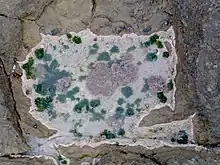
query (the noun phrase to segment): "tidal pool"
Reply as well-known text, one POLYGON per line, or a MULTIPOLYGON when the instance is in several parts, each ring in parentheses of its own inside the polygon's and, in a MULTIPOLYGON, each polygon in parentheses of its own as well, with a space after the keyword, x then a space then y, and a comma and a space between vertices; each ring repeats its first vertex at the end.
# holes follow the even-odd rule
POLYGON ((42 35, 42 40, 27 56, 26 60, 19 63, 23 71, 22 81, 24 94, 30 91, 27 95, 31 100, 30 114, 38 120, 50 128, 57 130, 57 136, 61 137, 64 145, 75 141, 80 142, 93 141, 94 143, 112 139, 127 139, 138 138, 138 127, 140 120, 153 109, 168 105, 173 109, 175 104, 175 85, 174 80, 176 73, 176 68, 177 58, 175 50, 175 37, 172 27, 165 31, 157 32, 148 36, 132 34, 126 34, 122 36, 103 36, 92 33, 89 29, 81 31, 77 33, 71 32, 61 36, 42 35))

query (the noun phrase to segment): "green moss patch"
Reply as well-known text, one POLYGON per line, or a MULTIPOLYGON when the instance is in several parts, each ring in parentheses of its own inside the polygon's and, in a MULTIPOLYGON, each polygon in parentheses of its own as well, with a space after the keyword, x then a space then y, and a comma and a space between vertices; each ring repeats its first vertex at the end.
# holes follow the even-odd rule
POLYGON ((109 61, 110 60, 110 56, 108 52, 104 52, 100 53, 97 59, 99 61, 109 61))
POLYGON ((133 96, 133 91, 131 87, 130 86, 126 86, 121 89, 121 93, 126 97, 124 98, 129 98, 132 94, 133 96))
POLYGON ((74 36, 72 39, 73 42, 77 44, 81 44, 82 43, 82 39, 78 36, 74 36))
POLYGON ((28 62, 22 65, 22 69, 24 69, 27 79, 34 79, 35 77, 34 72, 37 70, 35 69, 37 68, 33 67, 34 63, 34 59, 31 57, 29 57, 28 62))

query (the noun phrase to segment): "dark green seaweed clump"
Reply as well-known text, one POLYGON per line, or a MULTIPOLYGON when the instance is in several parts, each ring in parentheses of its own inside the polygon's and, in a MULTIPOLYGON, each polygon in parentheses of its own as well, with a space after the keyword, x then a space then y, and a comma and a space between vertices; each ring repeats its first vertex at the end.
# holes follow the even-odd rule
POLYGON ((67 160, 61 160, 61 164, 67 164, 67 160))
POLYGON ((71 90, 67 91, 67 92, 66 96, 72 100, 75 100, 75 93, 76 95, 79 91, 79 87, 75 87, 71 90))
POLYGON ((44 56, 44 49, 42 48, 37 49, 35 51, 35 55, 37 59, 42 59, 44 56))
POLYGON ((111 139, 116 138, 116 135, 110 131, 106 129, 101 133, 101 136, 105 136, 106 139, 111 139))
POLYGON ((159 35, 155 34, 149 37, 151 38, 149 40, 151 44, 152 44, 156 43, 159 38, 159 35))
POLYGON ((99 61, 109 61, 110 59, 109 53, 107 52, 104 52, 100 53, 97 59, 99 61))
POLYGON ((119 106, 120 105, 121 105, 125 102, 123 98, 119 98, 117 102, 119 106))
POLYGON ((156 44, 158 48, 163 48, 164 47, 162 41, 158 40, 157 39, 156 44))
POLYGON ((43 87, 43 84, 38 84, 33 86, 35 90, 35 92, 42 95, 46 95, 48 93, 47 90, 46 91, 43 87))
POLYGON ((121 89, 121 93, 126 97, 124 98, 129 98, 132 94, 133 96, 133 91, 131 87, 127 86, 126 86, 121 89))
POLYGON ((167 87, 169 91, 172 90, 174 85, 173 84, 172 80, 169 80, 168 84, 167 82, 167 87))
POLYGON ((81 44, 82 42, 81 38, 78 36, 74 36, 72 39, 73 42, 77 44, 81 44))
POLYGON ((116 119, 119 119, 123 117, 124 110, 125 109, 121 107, 117 107, 115 111, 115 115, 114 115, 116 119))
POLYGON ((163 92, 159 92, 158 91, 157 96, 161 103, 166 103, 167 99, 167 98, 164 94, 163 92))
POLYGON ((119 53, 120 51, 118 46, 114 45, 110 50, 111 53, 119 53))
POLYGON ((146 47, 149 47, 151 44, 151 42, 149 41, 147 41, 142 44, 146 47))
POLYGON ((24 69, 26 74, 27 79, 31 79, 35 78, 34 74, 35 70, 34 66, 33 68, 34 60, 32 57, 29 57, 28 62, 22 65, 22 69, 24 69))
POLYGON ((142 99, 141 98, 137 98, 134 102, 134 104, 137 104, 135 105, 140 106, 141 101, 142 99))
POLYGON ((126 110, 125 115, 128 116, 133 116, 135 113, 134 109, 132 107, 128 107, 126 110))
POLYGON ((101 104, 100 100, 98 99, 94 99, 90 101, 90 106, 94 108, 100 106, 101 104))
POLYGON ((89 101, 86 99, 82 99, 84 100, 79 101, 75 106, 73 110, 78 113, 81 113, 83 108, 87 108, 88 110, 89 106, 89 101))
POLYGON ((166 51, 162 53, 164 54, 162 55, 164 58, 168 58, 169 56, 169 52, 166 51))
POLYGON ((125 130, 122 128, 120 128, 117 133, 119 136, 124 136, 125 134, 125 130))
POLYGON ((35 100, 35 104, 37 108, 38 109, 36 110, 41 112, 51 107, 52 105, 51 104, 53 100, 51 97, 44 97, 46 98, 41 97, 37 97, 35 100))
POLYGON ((70 39, 72 38, 72 35, 69 33, 67 33, 66 36, 69 40, 70 39))
POLYGON ((156 54, 154 53, 149 53, 145 56, 145 60, 150 61, 156 61, 158 58, 156 54))

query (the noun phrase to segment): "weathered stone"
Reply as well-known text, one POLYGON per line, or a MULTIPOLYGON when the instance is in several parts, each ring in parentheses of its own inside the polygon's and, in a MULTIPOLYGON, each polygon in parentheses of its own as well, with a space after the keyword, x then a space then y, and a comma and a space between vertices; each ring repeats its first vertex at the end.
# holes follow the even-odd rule
POLYGON ((17 0, 15 1, 11 0, 7 1, 3 0, 0 0, 0 14, 2 14, 8 17, 17 18, 24 18, 35 19, 43 12, 45 7, 51 3, 54 1, 52 0, 43 0, 39 1, 23 0, 17 0))
POLYGON ((1 157, 0 160, 2 165, 55 165, 55 164, 52 159, 46 159, 42 157, 38 158, 34 158, 22 157, 1 157))

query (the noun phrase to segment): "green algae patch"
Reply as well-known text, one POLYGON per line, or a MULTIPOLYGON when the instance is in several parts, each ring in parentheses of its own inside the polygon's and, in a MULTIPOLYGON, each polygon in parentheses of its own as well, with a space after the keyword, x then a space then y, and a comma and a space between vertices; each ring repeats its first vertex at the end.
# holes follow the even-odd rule
POLYGON ((111 139, 116 138, 116 135, 109 130, 105 129, 101 134, 101 136, 105 136, 106 139, 111 139))
POLYGON ((174 84, 173 84, 172 80, 169 80, 168 84, 167 82, 167 87, 169 91, 173 90, 173 88, 174 84))
POLYGON ((120 128, 117 133, 117 135, 122 136, 126 135, 125 134, 125 130, 122 128, 120 128))
POLYGON ((112 53, 119 53, 120 51, 119 47, 115 45, 110 49, 111 54, 112 53))
POLYGON ((88 108, 89 106, 89 101, 86 99, 82 99, 84 100, 79 101, 75 106, 73 110, 78 113, 81 113, 83 109, 84 108, 88 108))
POLYGON ((81 44, 82 42, 82 41, 81 37, 77 36, 74 36, 72 39, 72 41, 76 44, 81 44))
POLYGON ((159 92, 158 91, 157 96, 161 103, 166 103, 167 99, 167 98, 164 94, 163 92, 159 92))
POLYGON ((150 36, 149 40, 150 44, 155 44, 159 38, 159 35, 155 34, 151 36, 150 36))
POLYGON ((37 49, 35 51, 35 55, 37 59, 42 59, 44 56, 44 49, 42 48, 37 49))
POLYGON ((89 46, 89 54, 91 54, 92 55, 97 53, 99 48, 98 44, 96 43, 95 43, 91 46, 89 46))
POLYGON ((133 91, 131 87, 130 86, 126 86, 121 89, 121 93, 126 97, 124 98, 129 98, 132 94, 133 96, 133 91))
POLYGON ((119 98, 117 101, 118 105, 122 105, 125 101, 123 98, 119 98))
POLYGON ((158 48, 163 48, 164 47, 162 41, 158 40, 157 40, 155 44, 156 44, 158 48))
POLYGON ((102 54, 101 52, 97 58, 98 61, 109 61, 111 59, 109 53, 107 52, 102 52, 102 54))
POLYGON ((128 53, 136 49, 136 46, 134 45, 132 46, 127 49, 127 51, 128 53))
POLYGON ((168 58, 169 56, 169 52, 166 51, 162 53, 164 54, 162 55, 164 58, 168 58))
POLYGON ((73 36, 69 33, 66 34, 67 39, 71 39, 72 37, 73 36))
POLYGON ((42 59, 45 61, 52 61, 52 55, 50 54, 45 53, 42 59))
POLYGON ((90 101, 90 106, 94 108, 100 106, 101 104, 100 100, 98 99, 94 99, 90 101))
POLYGON ((46 98, 41 97, 37 97, 35 100, 35 104, 37 108, 37 111, 42 112, 47 109, 51 108, 52 104, 51 104, 53 100, 51 97, 44 97, 46 98))
POLYGON ((27 79, 34 79, 35 77, 34 72, 37 70, 35 69, 37 68, 33 67, 34 63, 34 61, 33 57, 29 57, 28 60, 28 62, 22 65, 22 69, 24 69, 27 79))
POLYGON ((116 119, 121 119, 123 116, 124 112, 124 108, 120 107, 117 107, 115 111, 115 115, 114 115, 116 119))
POLYGON ((149 53, 145 56, 145 60, 149 61, 153 62, 151 61, 156 61, 158 58, 156 54, 154 53, 149 53))
POLYGON ((134 109, 132 107, 128 107, 126 110, 125 115, 128 116, 133 116, 135 113, 134 109))

